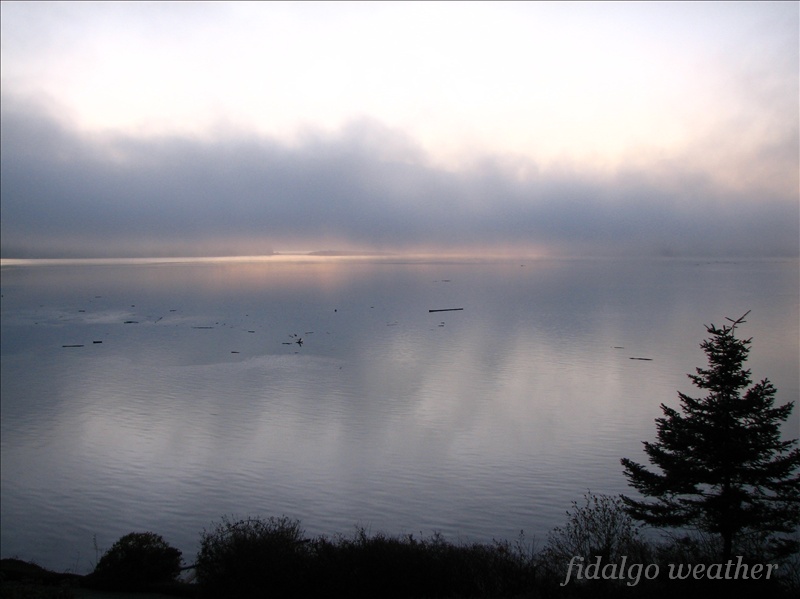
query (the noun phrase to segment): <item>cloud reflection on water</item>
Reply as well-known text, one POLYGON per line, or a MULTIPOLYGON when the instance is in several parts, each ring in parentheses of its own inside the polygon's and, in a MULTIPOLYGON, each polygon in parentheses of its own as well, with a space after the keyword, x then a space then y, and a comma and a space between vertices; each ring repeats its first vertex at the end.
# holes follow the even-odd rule
POLYGON ((449 535, 514 537, 520 528, 541 536, 587 486, 598 492, 620 492, 626 488, 617 459, 641 452, 641 441, 652 437, 659 403, 675 404, 677 389, 690 391, 685 374, 702 363, 702 323, 752 307, 753 375, 771 377, 786 401, 796 394, 797 343, 786 315, 798 313, 795 262, 707 264, 673 261, 646 262, 560 261, 473 263, 408 263, 325 260, 307 264, 243 263, 14 267, 3 271, 2 398, 3 552, 46 538, 64 556, 70 542, 91 542, 87 527, 111 541, 133 528, 152 528, 190 549, 202 527, 225 513, 298 516, 310 532, 347 532, 358 522, 391 532, 442 531, 449 535), (61 349, 63 339, 100 337, 102 345, 61 349), (430 307, 457 307, 461 312, 429 313, 430 307), (126 326, 121 318, 130 311, 141 323, 126 326), (43 318, 18 317, 33 306, 43 318), (652 363, 629 360, 638 355, 653 358, 652 363), (303 346, 292 343, 294 333, 304 336, 303 346))

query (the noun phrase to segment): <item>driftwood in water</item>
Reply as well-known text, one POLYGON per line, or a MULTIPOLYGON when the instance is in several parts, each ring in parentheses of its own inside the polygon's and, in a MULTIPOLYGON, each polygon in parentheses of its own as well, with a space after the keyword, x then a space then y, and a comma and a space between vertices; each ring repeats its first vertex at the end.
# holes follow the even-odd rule
POLYGON ((445 309, 429 309, 429 313, 435 312, 456 311, 460 311, 464 309, 462 308, 449 308, 445 309))

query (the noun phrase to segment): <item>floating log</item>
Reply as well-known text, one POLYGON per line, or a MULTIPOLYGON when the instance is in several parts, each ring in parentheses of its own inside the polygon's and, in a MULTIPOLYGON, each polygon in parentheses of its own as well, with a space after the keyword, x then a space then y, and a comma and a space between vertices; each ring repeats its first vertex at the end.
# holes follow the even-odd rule
POLYGON ((654 360, 650 358, 638 357, 630 357, 629 359, 634 360, 647 361, 651 361, 654 360))
POLYGON ((71 345, 62 345, 63 348, 75 348, 84 347, 84 345, 80 344, 73 344, 71 345))
POLYGON ((464 309, 462 308, 448 308, 444 309, 429 309, 429 313, 437 312, 454 311, 460 311, 464 309))

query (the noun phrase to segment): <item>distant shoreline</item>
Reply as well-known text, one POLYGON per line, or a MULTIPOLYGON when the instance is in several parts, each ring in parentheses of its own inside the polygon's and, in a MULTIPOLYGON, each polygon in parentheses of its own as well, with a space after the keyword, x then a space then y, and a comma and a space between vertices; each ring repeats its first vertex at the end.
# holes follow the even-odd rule
POLYGON ((687 256, 675 257, 653 256, 566 256, 497 254, 403 253, 337 250, 316 250, 312 251, 284 251, 258 255, 139 257, 70 257, 58 258, 48 257, 0 258, 0 267, 39 266, 59 266, 102 265, 110 266, 168 264, 213 264, 310 262, 331 259, 362 259, 418 261, 514 262, 554 261, 559 262, 587 261, 598 262, 685 262, 701 264, 778 263, 799 261, 799 256, 749 257, 697 257, 687 256))

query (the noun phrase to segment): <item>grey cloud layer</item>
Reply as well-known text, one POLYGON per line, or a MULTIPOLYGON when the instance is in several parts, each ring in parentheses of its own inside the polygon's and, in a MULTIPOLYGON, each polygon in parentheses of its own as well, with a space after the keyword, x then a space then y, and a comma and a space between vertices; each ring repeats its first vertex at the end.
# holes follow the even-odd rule
POLYGON ((414 143, 374 122, 354 123, 337 135, 309 134, 302 142, 288 146, 256 136, 232 135, 209 141, 186 138, 151 138, 82 136, 35 110, 10 108, 2 113, 1 233, 3 257, 250 254, 288 247, 327 249, 331 246, 389 251, 544 247, 566 254, 605 254, 797 256, 800 221, 796 198, 738 195, 716 189, 706 177, 686 171, 659 175, 631 172, 603 178, 575 171, 518 177, 501 161, 489 159, 468 171, 450 172, 430 166, 414 143))

